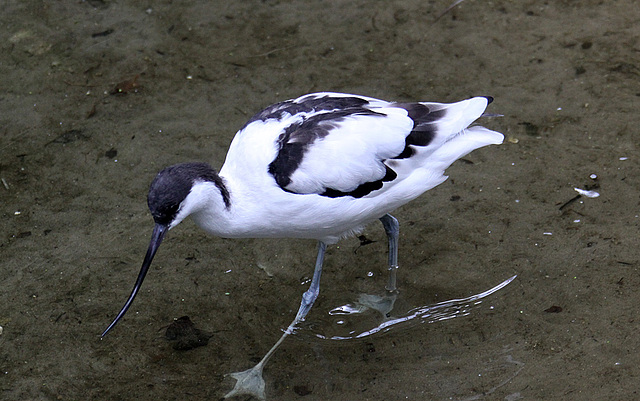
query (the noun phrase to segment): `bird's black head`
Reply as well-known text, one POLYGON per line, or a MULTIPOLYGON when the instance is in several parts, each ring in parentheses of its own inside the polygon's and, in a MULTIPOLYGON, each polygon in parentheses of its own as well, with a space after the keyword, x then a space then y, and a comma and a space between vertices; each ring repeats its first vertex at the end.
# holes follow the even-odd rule
POLYGON ((178 217, 181 206, 191 191, 194 184, 198 181, 211 181, 217 185, 227 206, 230 198, 223 182, 212 167, 205 163, 184 163, 168 167, 159 172, 151 184, 148 196, 148 205, 154 219, 155 225, 147 252, 133 289, 128 299, 116 317, 103 333, 103 337, 112 329, 128 310, 139 290, 157 251, 167 231, 184 217, 178 217))
POLYGON ((177 216, 180 206, 190 192, 193 185, 197 180, 208 181, 215 181, 220 179, 214 169, 208 163, 193 162, 195 163, 183 163, 167 167, 160 171, 151 184, 148 196, 148 205, 155 222, 162 225, 170 226, 177 216))

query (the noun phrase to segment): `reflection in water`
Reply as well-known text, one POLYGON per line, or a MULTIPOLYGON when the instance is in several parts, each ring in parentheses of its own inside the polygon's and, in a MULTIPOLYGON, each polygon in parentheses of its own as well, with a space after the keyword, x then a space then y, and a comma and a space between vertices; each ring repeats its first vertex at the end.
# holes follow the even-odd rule
MULTIPOLYGON (((431 305, 418 307, 410 310, 402 316, 392 317, 390 312, 396 299, 396 295, 381 297, 363 294, 355 305, 348 304, 335 308, 329 312, 330 315, 339 318, 334 323, 348 331, 348 335, 328 335, 316 332, 315 335, 320 338, 330 340, 346 340, 366 337, 377 333, 389 331, 393 327, 421 323, 431 323, 469 315, 473 309, 479 306, 483 299, 503 288, 517 277, 513 276, 494 287, 486 291, 466 298, 450 300, 431 305), (353 318, 371 312, 384 315, 382 323, 375 327, 364 329, 353 328, 356 322, 352 322, 353 318)), ((315 327, 309 327, 313 332, 315 327)))

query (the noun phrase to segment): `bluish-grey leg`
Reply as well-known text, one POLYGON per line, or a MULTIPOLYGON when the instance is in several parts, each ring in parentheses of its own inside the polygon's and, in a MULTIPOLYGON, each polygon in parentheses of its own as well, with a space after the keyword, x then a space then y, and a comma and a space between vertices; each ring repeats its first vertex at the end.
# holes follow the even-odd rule
POLYGON ((385 296, 381 296, 368 294, 361 294, 357 302, 358 308, 362 310, 373 309, 381 313, 385 318, 389 318, 398 294, 396 283, 396 275, 398 267, 398 251, 399 223, 393 216, 386 214, 380 219, 387 235, 389 248, 388 263, 389 278, 386 287, 385 285, 386 292, 385 296))
POLYGON ((389 277, 387 286, 385 287, 388 292, 397 292, 396 281, 396 274, 398 267, 398 250, 399 228, 398 220, 389 214, 386 214, 380 218, 388 238, 389 252, 388 250, 389 277))
POLYGON ((238 395, 251 395, 261 400, 266 400, 265 387, 265 383, 262 374, 263 368, 267 362, 287 336, 292 333, 296 325, 304 319, 310 310, 318 296, 320 287, 320 279, 322 271, 322 266, 326 249, 326 244, 319 241, 317 259, 311 284, 308 290, 303 294, 300 306, 295 318, 285 331, 281 337, 256 366, 243 372, 230 373, 229 375, 237 380, 233 390, 226 394, 224 398, 227 398, 238 395))
POLYGON ((316 263, 311 283, 309 289, 303 294, 301 304, 295 319, 289 326, 287 330, 289 332, 294 329, 295 325, 304 319, 313 305, 319 294, 320 288, 320 280, 322 271, 322 267, 327 244, 320 242, 318 244, 318 251, 316 263))

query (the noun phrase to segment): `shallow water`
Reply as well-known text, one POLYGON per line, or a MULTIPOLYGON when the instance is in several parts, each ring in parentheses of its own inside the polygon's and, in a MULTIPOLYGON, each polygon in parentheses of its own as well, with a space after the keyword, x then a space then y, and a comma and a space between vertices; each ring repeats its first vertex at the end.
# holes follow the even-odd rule
MULTIPOLYGON (((448 169, 449 180, 395 213, 401 224, 399 296, 394 307, 402 317, 415 308, 473 296, 517 274, 515 281, 489 296, 468 315, 427 324, 398 325, 360 339, 332 341, 317 337, 349 334, 329 312, 384 288, 386 267, 386 240, 380 225, 369 226, 363 234, 375 242, 364 247, 352 238, 328 249, 320 296, 304 325, 288 338, 264 370, 268 397, 273 400, 385 400, 389 399, 486 400, 637 400, 640 370, 637 316, 639 199, 638 134, 640 10, 635 1, 465 1, 435 21, 453 1, 374 1, 121 2, 92 0, 73 2, 9 1, 0 15, 0 189, 3 236, 0 243, 0 400, 86 399, 220 399, 234 384, 223 374, 249 368, 272 346, 292 319, 312 272, 316 244, 299 240, 227 240, 207 237, 188 221, 169 233, 131 310, 108 337, 98 338, 129 294, 142 260, 153 224, 145 204, 148 185, 161 166, 199 159, 220 167, 233 134, 255 112, 273 102, 320 90, 344 91, 398 101, 455 101, 475 95, 493 95, 489 111, 504 117, 483 119, 483 125, 506 134, 505 144, 475 151, 448 169), (207 346, 177 352, 163 335, 168 324, 184 314, 212 336, 207 346), (574 188, 600 193, 599 197, 578 196, 574 188)), ((369 315, 357 334, 380 325, 381 316, 369 315)))
MULTIPOLYGON (((399 312, 395 303, 399 294, 386 295, 382 296, 369 294, 360 294, 355 302, 339 306, 330 310, 327 315, 334 317, 333 325, 324 322, 314 325, 323 331, 315 333, 318 338, 329 340, 345 340, 362 339, 392 330, 406 329, 417 324, 440 322, 470 315, 472 310, 477 308, 482 304, 483 299, 502 289, 514 280, 517 276, 514 276, 483 292, 465 298, 443 301, 436 304, 415 307, 405 312, 399 312), (323 332, 328 329, 332 330, 331 334, 323 332)), ((299 328, 307 328, 310 332, 314 332, 313 326, 308 321, 299 328)))

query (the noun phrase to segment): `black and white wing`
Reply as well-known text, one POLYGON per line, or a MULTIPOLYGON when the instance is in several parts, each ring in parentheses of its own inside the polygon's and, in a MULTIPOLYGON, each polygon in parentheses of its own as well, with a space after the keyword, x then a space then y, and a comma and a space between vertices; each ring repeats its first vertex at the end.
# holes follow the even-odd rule
MULTIPOLYGON (((502 135, 481 127, 466 128, 484 112, 490 98, 479 97, 452 104, 428 103, 395 103, 355 95, 332 93, 316 93, 270 106, 252 118, 233 141, 272 141, 273 154, 268 155, 268 172, 284 191, 301 194, 317 194, 330 197, 351 196, 357 198, 363 197, 403 179, 418 168, 434 169, 434 174, 444 178, 443 170, 460 157, 481 146, 502 142, 502 135)), ((230 153, 235 149, 232 143, 230 153)))

